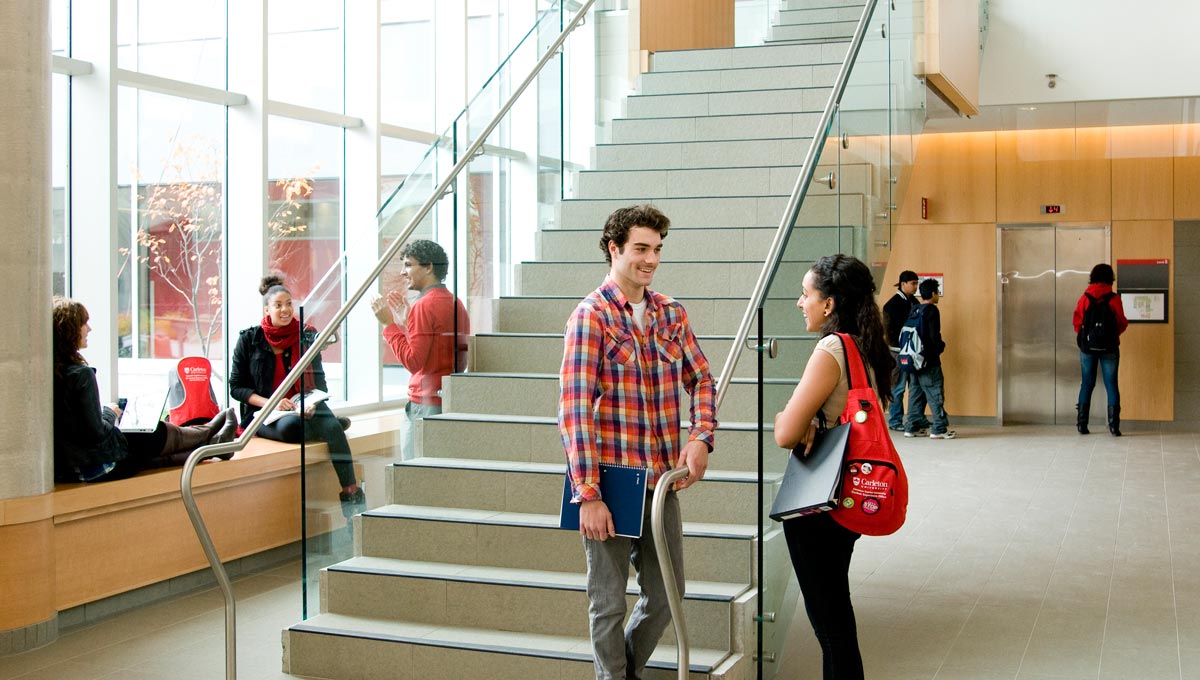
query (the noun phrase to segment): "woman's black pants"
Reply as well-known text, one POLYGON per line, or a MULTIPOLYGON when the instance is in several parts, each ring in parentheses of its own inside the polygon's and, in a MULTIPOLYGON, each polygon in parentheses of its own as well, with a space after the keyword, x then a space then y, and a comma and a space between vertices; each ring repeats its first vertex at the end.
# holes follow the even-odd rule
POLYGON ((348 487, 356 484, 350 448, 341 425, 334 414, 325 403, 321 402, 316 405, 314 416, 307 420, 298 415, 285 415, 269 425, 263 425, 256 434, 268 439, 291 443, 316 440, 325 441, 328 445, 329 455, 341 487, 348 487))
POLYGON ((836 523, 828 512, 785 520, 784 531, 792 563, 803 595, 806 612, 823 653, 823 680, 861 680, 864 676, 848 582, 848 574, 854 543, 860 536, 836 523))

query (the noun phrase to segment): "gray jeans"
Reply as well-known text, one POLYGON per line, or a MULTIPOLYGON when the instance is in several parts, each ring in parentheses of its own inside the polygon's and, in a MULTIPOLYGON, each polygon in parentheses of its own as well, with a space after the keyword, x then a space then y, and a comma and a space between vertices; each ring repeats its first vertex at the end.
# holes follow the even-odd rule
MULTIPOLYGON (((642 538, 614 537, 602 542, 583 538, 588 572, 589 623, 594 656, 594 667, 596 680, 640 680, 646 664, 671 619, 668 600, 651 529, 652 492, 647 494, 642 538), (626 612, 626 595, 630 563, 636 571, 640 594, 628 623, 622 628, 626 612)), ((668 492, 664 504, 664 530, 681 598, 684 590, 684 582, 681 517, 676 492, 668 492)))
POLYGON ((427 405, 410 402, 405 405, 406 421, 402 424, 401 433, 401 459, 406 461, 414 459, 416 455, 414 444, 415 421, 419 420, 425 417, 442 413, 442 405, 427 405))

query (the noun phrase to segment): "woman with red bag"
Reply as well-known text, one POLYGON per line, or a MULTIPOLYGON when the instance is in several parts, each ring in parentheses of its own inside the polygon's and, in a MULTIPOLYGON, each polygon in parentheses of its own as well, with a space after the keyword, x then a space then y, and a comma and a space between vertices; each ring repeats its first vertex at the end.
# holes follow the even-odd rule
MULTIPOLYGON (((841 254, 820 258, 804 276, 802 293, 797 303, 804 316, 807 331, 822 334, 787 405, 775 418, 774 434, 777 445, 789 450, 804 444, 806 454, 815 434, 818 411, 833 423, 845 409, 848 391, 846 356, 841 339, 835 333, 846 333, 852 336, 868 369, 880 405, 885 408, 890 400, 893 361, 889 351, 880 311, 875 302, 876 287, 868 267, 856 258, 841 254)), ((836 522, 831 511, 792 518, 783 523, 788 548, 803 596, 806 611, 823 653, 823 677, 827 680, 862 679, 863 670, 848 582, 848 572, 854 544, 860 535, 836 522)))

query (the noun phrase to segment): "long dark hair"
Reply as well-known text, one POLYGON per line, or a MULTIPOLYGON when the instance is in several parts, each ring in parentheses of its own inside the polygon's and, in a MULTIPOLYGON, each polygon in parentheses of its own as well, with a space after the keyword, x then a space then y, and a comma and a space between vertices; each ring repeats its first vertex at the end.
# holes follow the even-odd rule
POLYGON ((875 302, 876 287, 868 266, 850 255, 838 254, 819 258, 812 267, 813 285, 824 297, 834 299, 833 310, 825 319, 820 329, 822 335, 838 332, 847 333, 854 337, 865 362, 871 367, 881 404, 886 405, 891 401, 891 377, 893 362, 886 340, 881 313, 875 302))
POLYGON ((53 300, 52 316, 53 338, 53 352, 54 372, 56 376, 62 377, 67 367, 74 364, 86 365, 87 363, 79 351, 82 328, 88 321, 90 317, 83 304, 75 300, 63 297, 55 296, 53 300))

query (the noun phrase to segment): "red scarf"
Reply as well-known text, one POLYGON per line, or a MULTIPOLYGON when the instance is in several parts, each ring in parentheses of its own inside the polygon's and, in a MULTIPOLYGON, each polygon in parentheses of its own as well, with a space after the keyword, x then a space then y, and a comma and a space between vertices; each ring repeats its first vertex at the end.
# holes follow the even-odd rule
MULTIPOLYGON (((290 362, 292 367, 301 358, 303 351, 300 345, 301 332, 298 320, 293 318, 289 324, 283 327, 274 326, 269 315, 265 315, 261 322, 261 326, 265 338, 270 346, 275 349, 284 351, 291 350, 290 362)), ((303 372, 302 380, 306 391, 316 388, 311 363, 303 372)), ((289 395, 299 393, 299 382, 289 389, 289 395)), ((282 380, 285 376, 276 376, 276 380, 282 380)))

